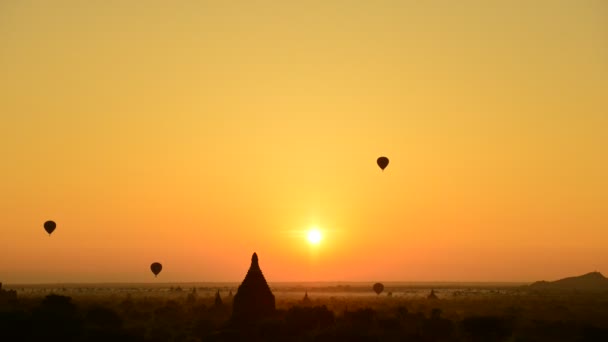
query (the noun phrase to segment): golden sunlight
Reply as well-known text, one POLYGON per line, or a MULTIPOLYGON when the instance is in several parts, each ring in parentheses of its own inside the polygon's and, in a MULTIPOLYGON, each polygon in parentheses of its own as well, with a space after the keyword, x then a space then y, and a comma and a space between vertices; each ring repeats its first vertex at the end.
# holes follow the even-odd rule
POLYGON ((319 229, 315 227, 310 229, 307 235, 307 239, 310 244, 317 245, 321 242, 322 238, 322 235, 319 229))

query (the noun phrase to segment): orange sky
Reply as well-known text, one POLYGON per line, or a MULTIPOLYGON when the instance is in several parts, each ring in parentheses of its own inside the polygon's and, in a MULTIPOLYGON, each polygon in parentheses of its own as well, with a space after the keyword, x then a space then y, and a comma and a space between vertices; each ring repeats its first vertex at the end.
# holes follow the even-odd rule
POLYGON ((0 2, 0 280, 8 283, 41 282, 241 281, 255 250, 268 281, 527 281, 558 278, 597 270, 608 274, 608 4, 604 1, 517 1, 500 4, 484 1, 435 1, 422 6, 418 1, 309 1, 305 2, 251 1, 7 1, 0 2), (305 232, 316 224, 325 236, 318 247, 306 243, 305 232), (148 264, 160 260, 165 268, 155 281, 148 264), (41 226, 49 218, 59 225, 50 238, 41 226), (380 154, 392 161, 383 173, 374 162, 380 154))

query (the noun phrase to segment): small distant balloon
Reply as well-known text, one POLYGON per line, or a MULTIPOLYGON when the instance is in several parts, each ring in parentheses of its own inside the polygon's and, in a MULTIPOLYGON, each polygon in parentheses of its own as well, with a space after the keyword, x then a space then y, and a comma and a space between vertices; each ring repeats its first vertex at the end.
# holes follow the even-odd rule
POLYGON ((387 167, 389 163, 389 159, 386 157, 382 156, 378 158, 377 161, 378 166, 383 170, 387 167))
POLYGON ((377 283, 373 285, 373 289, 376 294, 379 295, 384 289, 384 285, 381 283, 377 283))
POLYGON ((53 221, 49 221, 51 220, 47 221, 43 224, 45 230, 49 235, 50 236, 52 232, 56 229, 56 223, 53 221))
POLYGON ((156 262, 155 262, 151 264, 150 268, 153 273, 155 276, 155 277, 160 273, 162 269, 162 265, 160 263, 156 262))

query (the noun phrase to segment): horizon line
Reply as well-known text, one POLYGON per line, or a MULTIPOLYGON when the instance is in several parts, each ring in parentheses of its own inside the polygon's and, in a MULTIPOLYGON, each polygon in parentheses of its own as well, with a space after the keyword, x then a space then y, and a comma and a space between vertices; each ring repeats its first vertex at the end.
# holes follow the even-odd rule
MULTIPOLYGON (((405 285, 410 284, 414 285, 433 284, 455 285, 460 284, 496 284, 515 285, 530 284, 536 281, 449 281, 443 280, 399 281, 384 281, 370 280, 368 281, 267 281, 268 284, 332 284, 340 285, 341 284, 347 285, 351 284, 362 285, 373 284, 379 282, 385 284, 400 284, 405 285)), ((28 286, 59 285, 111 285, 152 285, 156 284, 161 285, 188 284, 241 284, 242 280, 237 281, 164 281, 160 282, 152 281, 114 281, 92 282, 85 281, 79 282, 18 282, 12 283, 0 282, 5 286, 15 286, 24 285, 28 286)))

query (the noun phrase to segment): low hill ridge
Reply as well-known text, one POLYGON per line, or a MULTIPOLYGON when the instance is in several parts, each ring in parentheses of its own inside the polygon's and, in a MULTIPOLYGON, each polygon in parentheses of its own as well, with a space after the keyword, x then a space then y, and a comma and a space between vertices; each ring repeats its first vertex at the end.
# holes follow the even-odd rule
POLYGON ((530 289, 569 290, 594 291, 608 291, 608 278, 604 277, 600 272, 591 272, 584 275, 564 278, 559 280, 550 282, 546 281, 539 281, 530 285, 530 289))

